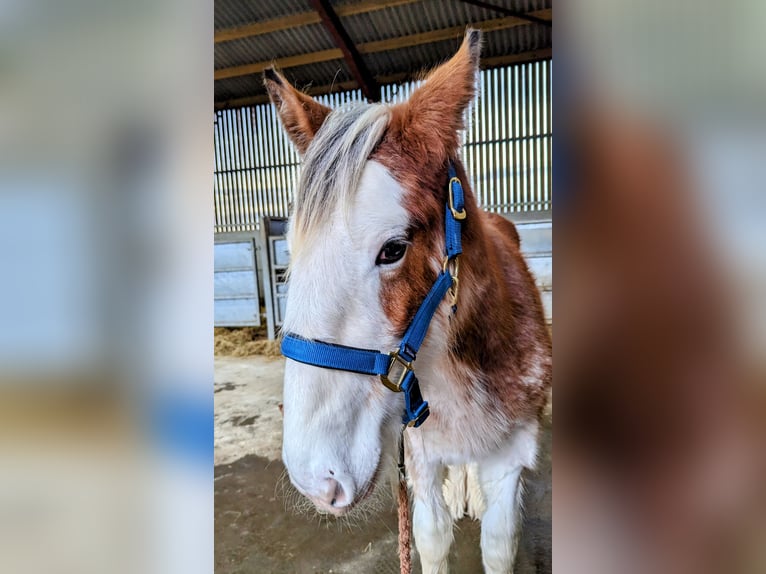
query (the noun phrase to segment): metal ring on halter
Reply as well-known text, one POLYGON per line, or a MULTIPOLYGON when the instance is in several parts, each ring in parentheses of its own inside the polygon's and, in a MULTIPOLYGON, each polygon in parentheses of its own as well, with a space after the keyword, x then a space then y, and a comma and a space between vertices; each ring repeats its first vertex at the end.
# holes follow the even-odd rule
POLYGON ((401 386, 408 373, 412 371, 412 361, 405 360, 400 354, 398 349, 390 353, 390 360, 388 370, 385 374, 380 375, 382 383, 389 389, 395 392, 401 392, 402 390, 401 386), (393 374, 394 367, 398 365, 402 369, 395 377, 393 374))
POLYGON ((453 257, 445 256, 443 261, 442 268, 443 271, 449 271, 452 278, 458 277, 459 271, 459 267, 460 255, 456 255, 453 257))
POLYGON ((459 282, 459 267, 460 255, 457 255, 452 258, 445 256, 443 263, 443 272, 449 272, 452 279, 452 285, 449 290, 449 293, 452 299, 452 306, 456 305, 458 296, 459 282))

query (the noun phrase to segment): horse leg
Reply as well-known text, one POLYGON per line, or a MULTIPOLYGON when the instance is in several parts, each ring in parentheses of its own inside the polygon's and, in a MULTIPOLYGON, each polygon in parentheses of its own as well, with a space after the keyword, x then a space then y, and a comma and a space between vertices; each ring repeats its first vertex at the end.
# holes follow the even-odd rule
POLYGON ((479 466, 479 478, 486 502, 486 509, 482 517, 481 534, 481 544, 483 565, 486 574, 508 574, 512 571, 518 543, 522 493, 521 473, 524 467, 533 467, 537 452, 537 425, 532 429, 519 430, 505 448, 482 461, 479 466))
POLYGON ((411 482, 413 497, 413 534, 416 547, 420 557, 423 574, 448 574, 448 554, 452 539, 452 529, 453 521, 442 494, 443 466, 434 464, 427 465, 422 463, 417 465, 416 472, 411 473, 411 482))

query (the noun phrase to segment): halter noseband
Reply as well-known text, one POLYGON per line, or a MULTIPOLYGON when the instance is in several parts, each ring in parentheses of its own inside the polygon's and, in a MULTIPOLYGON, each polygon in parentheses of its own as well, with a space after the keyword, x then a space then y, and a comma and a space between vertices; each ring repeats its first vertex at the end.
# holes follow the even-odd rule
POLYGON ((420 306, 403 337, 398 349, 387 354, 377 351, 344 346, 305 338, 293 333, 287 333, 282 340, 281 349, 283 355, 296 361, 314 366, 371 375, 379 375, 383 384, 393 392, 404 392, 405 406, 402 422, 408 426, 419 427, 429 415, 428 402, 423 400, 412 365, 422 344, 435 311, 449 290, 452 298, 452 311, 456 311, 458 288, 459 256, 462 252, 461 237, 461 221, 465 219, 464 196, 462 185, 456 173, 453 163, 448 161, 448 199, 445 210, 445 236, 446 254, 442 270, 420 306))

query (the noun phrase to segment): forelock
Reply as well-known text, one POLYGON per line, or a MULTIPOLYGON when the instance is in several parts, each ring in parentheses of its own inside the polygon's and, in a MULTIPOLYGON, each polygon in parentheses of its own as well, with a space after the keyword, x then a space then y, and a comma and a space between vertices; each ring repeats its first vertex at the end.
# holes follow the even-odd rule
POLYGON ((389 107, 383 104, 356 104, 350 107, 338 109, 330 113, 308 148, 303 159, 302 170, 295 199, 292 227, 299 234, 309 234, 338 209, 346 209, 350 206, 358 186, 365 164, 373 151, 382 138, 390 118, 389 107))

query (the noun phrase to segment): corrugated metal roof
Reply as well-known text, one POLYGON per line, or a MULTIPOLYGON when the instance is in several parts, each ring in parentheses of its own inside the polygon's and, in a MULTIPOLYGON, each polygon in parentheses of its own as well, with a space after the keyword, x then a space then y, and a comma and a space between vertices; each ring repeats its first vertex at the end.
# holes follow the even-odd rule
MULTIPOLYGON (((416 3, 347 17, 341 21, 355 44, 405 36, 459 26, 464 26, 468 24, 503 17, 503 14, 474 6, 457 0, 425 0, 416 3)), ((529 8, 515 8, 512 2, 494 2, 498 5, 527 12, 549 8, 550 2, 541 1, 527 2, 529 8)), ((533 26, 538 29, 543 26, 533 26)))
MULTIPOLYGON (((365 55, 365 62, 380 76, 392 75, 406 71, 410 71, 415 74, 420 71, 434 66, 446 60, 452 56, 460 45, 461 37, 455 39, 401 49, 365 55)), ((494 57, 530 51, 550 46, 550 31, 546 28, 547 34, 532 32, 531 27, 527 27, 520 33, 511 35, 502 30, 485 34, 482 54, 484 58, 494 57)))
POLYGON ((295 14, 313 10, 307 0, 215 0, 214 13, 214 20, 215 30, 233 27, 295 14))
POLYGON ((335 48, 332 38, 321 24, 295 28, 218 44, 215 48, 215 63, 216 69, 247 64, 290 56, 335 48))
MULTIPOLYGON (((502 18, 503 14, 455 0, 422 0, 343 17, 341 22, 353 42, 357 45, 465 26, 469 24, 502 18)), ((217 70, 333 49, 337 47, 331 35, 320 22, 217 43, 215 47, 215 66, 217 70)), ((429 68, 450 57, 459 45, 462 34, 455 31, 454 38, 402 48, 363 54, 362 59, 372 74, 379 79, 390 75, 414 74, 425 68, 429 68)), ((215 27, 217 32, 234 27, 312 12, 308 0, 217 0, 215 4, 215 27)), ((543 25, 529 23, 486 33, 482 58, 494 58, 549 48, 552 44, 552 29, 543 25)), ((287 78, 298 86, 326 86, 354 80, 344 60, 336 59, 282 69, 287 78)), ((265 92, 259 73, 215 81, 215 102, 220 105, 233 100, 262 96, 265 92)), ((512 11, 531 12, 551 8, 551 0, 487 0, 512 11)), ((360 3, 334 0, 332 4, 337 7, 360 3)))

